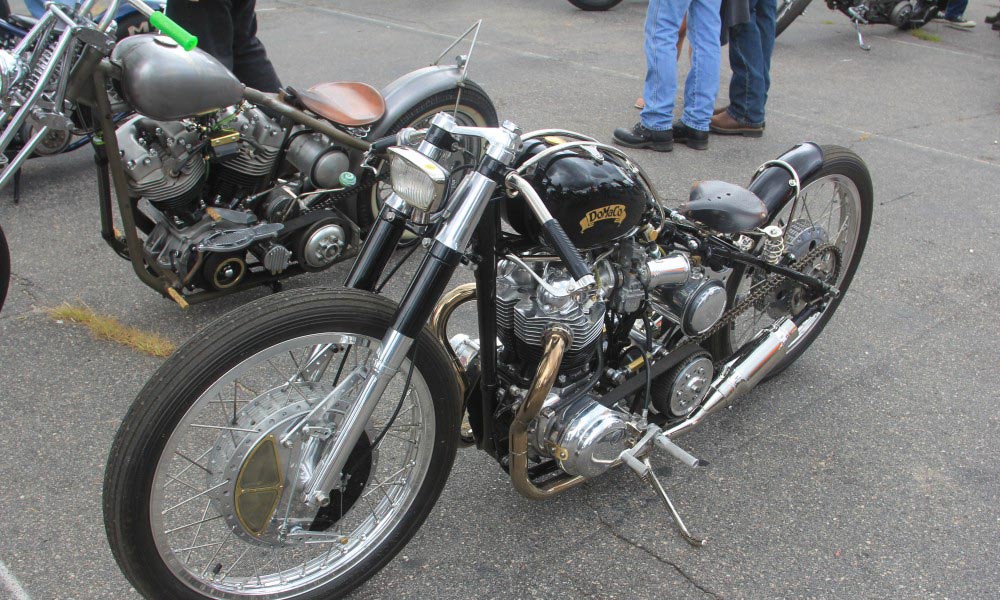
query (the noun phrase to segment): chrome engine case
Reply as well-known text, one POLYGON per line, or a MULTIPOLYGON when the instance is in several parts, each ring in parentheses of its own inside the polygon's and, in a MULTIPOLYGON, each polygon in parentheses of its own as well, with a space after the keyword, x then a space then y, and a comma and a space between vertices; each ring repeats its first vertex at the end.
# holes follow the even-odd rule
POLYGON ((564 401, 555 394, 550 395, 529 432, 529 444, 539 457, 553 457, 562 469, 569 474, 587 477, 594 477, 603 473, 611 467, 627 447, 628 437, 627 420, 625 415, 602 405, 588 393, 575 400, 564 401))

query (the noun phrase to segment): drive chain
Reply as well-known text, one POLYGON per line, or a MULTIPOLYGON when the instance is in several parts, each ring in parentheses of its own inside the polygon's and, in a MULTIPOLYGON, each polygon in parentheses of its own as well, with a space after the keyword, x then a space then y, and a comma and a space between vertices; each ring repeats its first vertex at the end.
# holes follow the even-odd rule
MULTIPOLYGON (((722 328, 729 325, 741 314, 765 298, 769 294, 779 287, 786 277, 778 273, 773 273, 760 283, 755 286, 740 302, 724 313, 717 323, 704 333, 687 339, 690 343, 699 344, 712 336, 722 328)), ((799 272, 825 253, 832 252, 835 258, 835 267, 829 281, 836 281, 839 276, 842 264, 842 252, 835 245, 825 244, 817 247, 791 266, 792 269, 799 272)))

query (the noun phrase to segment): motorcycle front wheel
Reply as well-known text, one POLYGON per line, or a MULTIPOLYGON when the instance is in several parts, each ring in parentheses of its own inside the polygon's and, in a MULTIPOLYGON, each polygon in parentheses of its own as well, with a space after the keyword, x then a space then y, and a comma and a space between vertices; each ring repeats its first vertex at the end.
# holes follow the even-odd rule
POLYGON ((776 21, 775 38, 779 35, 797 18, 805 11, 811 0, 777 0, 776 21))
POLYGON ((461 404, 456 380, 443 375, 454 370, 440 345, 425 328, 386 391, 349 458, 325 508, 308 509, 302 501, 303 489, 324 451, 334 439, 360 382, 325 412, 324 433, 286 436, 333 387, 359 366, 370 365, 393 318, 394 305, 386 299, 359 291, 310 289, 274 295, 227 314, 193 337, 154 374, 137 398, 116 435, 106 471, 103 506, 108 540, 119 566, 136 589, 148 598, 299 599, 339 598, 375 574, 410 540, 431 510, 444 485, 456 454, 461 404))
MULTIPOLYGON (((826 281, 839 289, 839 296, 829 301, 818 318, 799 330, 799 335, 789 348, 786 356, 771 372, 768 377, 777 375, 795 361, 820 334, 833 315, 849 287, 864 251, 870 227, 873 207, 873 189, 870 175, 864 162, 853 151, 837 146, 823 146, 824 163, 819 172, 802 182, 802 190, 798 203, 791 203, 772 217, 770 223, 782 227, 785 233, 784 245, 787 252, 801 257, 820 246, 834 245, 840 253, 824 253, 805 268, 807 272, 826 281)), ((710 340, 710 347, 717 360, 725 360, 760 331, 784 316, 794 316, 802 310, 801 287, 787 281, 738 316, 730 326, 721 328, 710 340)), ((733 269, 727 280, 728 306, 734 306, 765 280, 765 274, 758 268, 741 265, 733 269)))
MULTIPOLYGON (((427 128, 432 117, 439 112, 451 112, 459 125, 473 127, 496 127, 498 123, 497 113, 492 103, 485 93, 477 88, 470 86, 462 89, 454 89, 439 93, 426 99, 399 118, 387 129, 385 135, 392 135, 407 127, 418 129, 427 128)), ((476 138, 466 142, 468 145, 443 157, 440 161, 457 180, 464 174, 463 167, 476 164, 485 150, 484 144, 476 138)), ((391 188, 388 181, 379 180, 371 190, 368 211, 361 205, 358 214, 365 217, 361 223, 362 229, 367 229, 377 217, 383 204, 391 193, 391 188)), ((399 246, 407 246, 416 242, 418 238, 414 233, 406 231, 399 246)))
POLYGON ((10 276, 10 258, 8 244, 2 229, 0 227, 0 310, 3 307, 9 286, 10 276))

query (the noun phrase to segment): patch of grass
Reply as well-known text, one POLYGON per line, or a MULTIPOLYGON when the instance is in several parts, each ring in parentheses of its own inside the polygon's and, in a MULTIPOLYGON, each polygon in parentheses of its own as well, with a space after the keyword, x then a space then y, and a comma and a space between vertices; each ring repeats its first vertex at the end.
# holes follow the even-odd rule
POLYGON ((910 35, 917 38, 922 40, 936 43, 941 41, 941 38, 937 35, 928 32, 922 29, 910 29, 910 35))
POLYGON ((72 305, 67 302, 57 307, 44 310, 53 320, 75 323, 85 326, 94 338, 115 342, 149 355, 156 357, 167 357, 174 351, 175 345, 165 338, 157 334, 145 332, 138 329, 123 325, 115 318, 98 314, 85 305, 72 305))
POLYGON ((864 132, 866 133, 863 133, 859 136, 858 141, 866 141, 871 137, 870 133, 864 132))
POLYGON ((836 24, 835 21, 829 20, 825 20, 821 21, 821 24, 826 25, 834 25, 836 24))

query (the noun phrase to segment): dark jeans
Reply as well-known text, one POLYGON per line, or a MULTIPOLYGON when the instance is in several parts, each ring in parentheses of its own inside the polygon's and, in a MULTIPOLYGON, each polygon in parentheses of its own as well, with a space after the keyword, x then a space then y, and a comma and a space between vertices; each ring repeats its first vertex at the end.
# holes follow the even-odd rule
POLYGON ((946 8, 944 18, 950 20, 957 20, 963 17, 965 9, 967 8, 968 0, 950 0, 946 8))
POLYGON ((257 37, 257 22, 255 12, 256 0, 170 0, 167 4, 167 15, 199 38, 198 47, 216 58, 234 73, 241 82, 250 87, 267 92, 277 92, 281 84, 263 45, 257 37))
POLYGON ((728 110, 730 116, 743 125, 754 126, 762 126, 765 121, 765 106, 770 83, 770 66, 775 37, 776 19, 776 0, 750 0, 750 20, 729 29, 729 47, 730 65, 733 72, 729 89, 730 104, 728 110))

